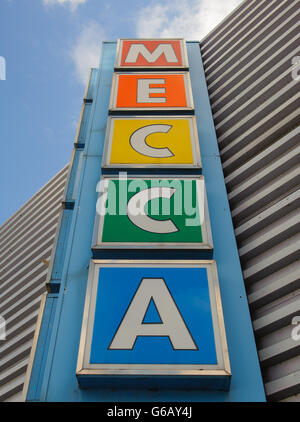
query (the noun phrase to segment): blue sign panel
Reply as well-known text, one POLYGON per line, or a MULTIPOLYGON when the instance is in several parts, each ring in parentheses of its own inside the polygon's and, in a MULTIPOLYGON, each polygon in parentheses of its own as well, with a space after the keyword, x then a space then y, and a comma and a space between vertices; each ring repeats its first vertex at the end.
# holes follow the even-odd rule
POLYGON ((148 376, 150 381, 162 375, 174 375, 176 379, 185 376, 185 382, 187 376, 198 379, 206 377, 206 385, 209 389, 212 379, 222 377, 229 379, 230 373, 222 311, 219 293, 215 261, 183 261, 175 263, 171 261, 164 261, 158 264, 153 261, 116 261, 112 263, 107 261, 92 261, 90 271, 86 300, 77 373, 79 381, 85 381, 92 375, 95 384, 95 375, 107 381, 112 379, 108 375, 123 377, 135 371, 140 375, 148 376))
POLYGON ((90 363, 113 363, 176 364, 180 363, 209 364, 217 364, 211 310, 207 277, 207 270, 203 268, 102 268, 99 274, 98 287, 90 363), (136 314, 136 333, 132 332, 132 338, 128 339, 130 328, 126 322, 131 308, 136 314), (185 345, 177 345, 180 328, 184 331, 181 336, 186 335, 186 350, 181 348, 185 345), (122 330, 127 331, 127 337, 124 342, 120 339, 117 345, 113 348, 118 334, 122 330), (174 339, 168 335, 168 324, 176 325, 177 322, 179 328, 173 327, 169 329, 174 336, 174 339), (161 295, 168 310, 160 307, 162 300, 161 295), (176 321, 165 320, 174 317, 176 321), (140 313, 135 307, 142 308, 140 313))

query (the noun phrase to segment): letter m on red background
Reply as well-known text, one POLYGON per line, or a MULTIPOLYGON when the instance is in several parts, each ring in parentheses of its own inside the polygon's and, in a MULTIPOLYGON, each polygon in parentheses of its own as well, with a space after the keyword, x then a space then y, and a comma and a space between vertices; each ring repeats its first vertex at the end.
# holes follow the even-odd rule
POLYGON ((170 67, 187 67, 187 64, 184 41, 181 39, 144 40, 138 39, 140 40, 130 39, 132 40, 122 39, 119 44, 119 51, 117 63, 117 67, 170 67))

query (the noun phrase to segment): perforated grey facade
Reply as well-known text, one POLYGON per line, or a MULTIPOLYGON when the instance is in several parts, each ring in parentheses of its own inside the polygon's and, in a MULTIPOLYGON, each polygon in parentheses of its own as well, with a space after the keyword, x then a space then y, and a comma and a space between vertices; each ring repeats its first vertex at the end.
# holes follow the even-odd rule
POLYGON ((292 339, 292 318, 300 314, 299 250, 300 244, 299 228, 300 224, 299 209, 300 198, 299 181, 300 171, 299 167, 300 155, 299 138, 300 82, 293 71, 293 58, 300 56, 299 35, 300 1, 275 1, 255 0, 246 1, 219 26, 201 42, 201 49, 227 190, 244 277, 267 398, 271 400, 300 400, 300 342, 292 339))
POLYGON ((20 401, 27 367, 40 306, 41 296, 46 290, 45 283, 56 231, 67 174, 68 166, 66 166, 38 192, 4 224, 0 227, 0 315, 6 320, 6 341, 0 341, 0 401, 20 401))

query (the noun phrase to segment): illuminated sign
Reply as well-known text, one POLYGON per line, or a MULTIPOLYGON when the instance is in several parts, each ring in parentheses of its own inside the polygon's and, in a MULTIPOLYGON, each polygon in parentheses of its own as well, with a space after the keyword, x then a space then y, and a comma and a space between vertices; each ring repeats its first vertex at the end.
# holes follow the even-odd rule
POLYGON ((127 168, 132 167, 167 167, 181 168, 179 167, 201 168, 199 145, 196 122, 194 117, 162 116, 157 117, 153 116, 134 117, 130 116, 126 117, 111 117, 108 119, 106 139, 106 149, 104 153, 103 167, 127 168))
POLYGON ((93 246, 94 250, 105 248, 130 248, 138 246, 145 248, 173 248, 212 249, 212 242, 203 176, 195 178, 189 177, 176 178, 172 177, 135 177, 123 178, 103 177, 98 185, 99 197, 97 204, 97 214, 93 246))
MULTIPOLYGON (((165 375, 171 375, 169 382, 186 382, 186 377, 191 378, 196 385, 200 386, 204 379, 205 387, 212 388, 227 389, 229 384, 230 370, 216 266, 215 261, 163 261, 159 263, 152 261, 96 261, 91 260, 77 370, 78 382, 88 382, 88 375, 99 375, 98 383, 110 383, 116 378, 122 378, 133 375, 146 377, 149 386, 165 375)), ((137 377, 134 383, 139 382, 137 377)))
MULTIPOLYGON (((91 260, 77 368, 78 381, 82 387, 136 385, 159 388, 188 387, 227 390, 230 383, 230 371, 216 265, 214 261, 162 261, 136 260, 125 261, 114 259, 109 261, 91 260)), ((159 173, 161 169, 201 169, 199 142, 195 117, 186 115, 194 108, 189 73, 181 70, 188 67, 185 46, 182 40, 119 40, 115 67, 121 70, 114 73, 109 107, 111 114, 108 118, 102 164, 102 169, 154 169, 159 173)), ((94 258, 108 251, 143 250, 196 250, 211 254, 213 245, 203 176, 128 176, 125 171, 116 176, 103 175, 97 186, 98 196, 92 248, 94 258)))
POLYGON ((183 39, 120 39, 118 44, 115 68, 146 68, 148 67, 153 68, 188 68, 188 62, 185 44, 183 39))
POLYGON ((193 110, 193 102, 190 81, 188 72, 124 72, 120 73, 114 72, 110 104, 110 109, 113 111, 140 109, 139 110, 193 110))

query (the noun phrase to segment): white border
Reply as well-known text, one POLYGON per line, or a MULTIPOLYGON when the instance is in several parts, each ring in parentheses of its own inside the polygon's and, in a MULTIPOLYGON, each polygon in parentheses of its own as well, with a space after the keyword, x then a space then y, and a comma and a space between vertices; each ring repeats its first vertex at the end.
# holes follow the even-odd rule
POLYGON ((196 119, 195 116, 185 116, 171 115, 169 116, 143 115, 137 116, 112 116, 108 117, 106 132, 102 164, 102 169, 111 168, 129 169, 140 168, 155 168, 159 170, 159 168, 172 168, 177 169, 182 168, 197 169, 200 171, 202 167, 199 142, 196 119), (192 164, 185 164, 175 163, 171 164, 163 163, 114 163, 110 162, 114 128, 114 122, 117 120, 142 120, 166 120, 166 124, 168 120, 183 120, 185 119, 189 121, 190 137, 192 150, 193 162, 192 164))
POLYGON ((117 46, 117 50, 114 68, 117 69, 142 69, 140 68, 147 69, 170 69, 168 70, 174 69, 178 70, 183 69, 188 69, 189 65, 185 40, 182 38, 141 38, 137 39, 129 38, 123 39, 118 39, 117 46), (180 47, 182 59, 182 65, 173 66, 149 66, 145 65, 139 66, 133 64, 127 66, 121 65, 121 61, 123 45, 123 41, 176 41, 180 41, 180 47))
POLYGON ((145 375, 160 376, 164 375, 191 376, 230 376, 231 372, 228 351, 221 299, 216 262, 207 260, 197 260, 191 261, 185 260, 173 262, 172 260, 163 260, 158 262, 151 260, 91 260, 90 265, 83 318, 76 374, 77 376, 88 375, 112 375, 116 376, 137 375, 145 375), (89 364, 96 302, 99 277, 99 271, 104 267, 142 267, 165 268, 183 267, 190 268, 206 268, 207 270, 210 300, 212 314, 217 361, 216 365, 173 364, 89 364))
POLYGON ((152 111, 178 111, 187 110, 191 111, 194 110, 194 105, 191 85, 190 76, 188 71, 183 71, 169 72, 165 71, 157 72, 153 71, 135 72, 127 72, 114 72, 112 82, 111 95, 110 97, 109 110, 113 112, 122 111, 152 111), (185 93, 186 97, 187 107, 157 107, 159 106, 151 107, 136 107, 138 106, 130 107, 116 107, 118 88, 119 75, 146 75, 147 77, 151 77, 151 75, 159 75, 163 76, 168 75, 177 75, 182 74, 184 78, 185 93))
MULTIPOLYGON (((202 235, 202 242, 124 242, 102 242, 102 235, 105 216, 96 213, 93 238, 92 243, 92 250, 107 249, 163 249, 167 250, 174 249, 192 249, 213 250, 213 242, 206 195, 205 184, 203 192, 204 196, 204 221, 201 227, 202 235)), ((137 179, 148 180, 165 180, 163 179, 172 180, 195 180, 197 184, 198 201, 199 211, 201 208, 199 203, 202 199, 199 194, 199 185, 198 181, 204 181, 204 176, 184 176, 180 177, 176 176, 160 176, 160 177, 148 175, 144 175, 142 176, 128 176, 126 180, 133 180, 137 179)), ((102 175, 100 180, 120 180, 115 176, 110 176, 102 175)), ((100 199, 100 208, 102 208, 104 194, 100 199)))

